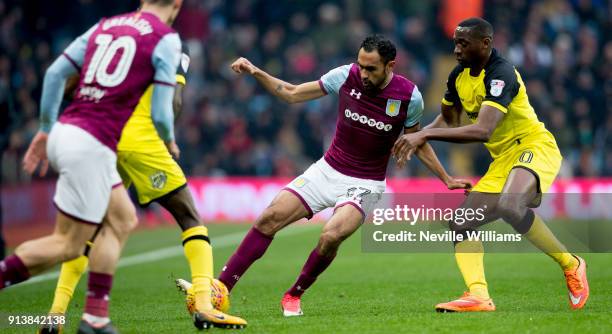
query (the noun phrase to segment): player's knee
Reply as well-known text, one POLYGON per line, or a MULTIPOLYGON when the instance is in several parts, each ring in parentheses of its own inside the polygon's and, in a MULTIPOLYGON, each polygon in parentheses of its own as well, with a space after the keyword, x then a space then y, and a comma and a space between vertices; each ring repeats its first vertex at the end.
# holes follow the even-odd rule
POLYGON ((126 219, 124 233, 128 234, 134 230, 137 227, 138 223, 138 218, 135 210, 131 211, 126 219))
POLYGON ((335 256, 342 242, 343 238, 337 234, 331 231, 326 231, 322 233, 322 234, 319 240, 317 247, 319 254, 324 256, 329 257, 335 256))
POLYGON ((183 231, 187 230, 194 227, 201 226, 202 224, 199 215, 194 207, 186 203, 180 203, 180 208, 172 213, 178 223, 183 231))
POLYGON ((525 214, 527 207, 523 205, 520 199, 516 196, 509 195, 501 196, 497 204, 497 212, 502 219, 511 224, 515 222, 519 222, 525 214))
POLYGON ((178 192, 167 198, 160 199, 159 202, 164 208, 170 212, 183 231, 202 225, 201 219, 196 208, 188 188, 181 188, 178 192))
POLYGON ((320 241, 320 245, 324 248, 329 248, 333 249, 336 248, 336 250, 345 238, 342 235, 342 234, 337 231, 331 230, 327 231, 325 231, 321 234, 320 241))
POLYGON ((114 232, 119 236, 126 236, 130 234, 134 230, 138 224, 138 218, 135 209, 131 208, 130 209, 126 209, 121 212, 117 214, 112 215, 108 217, 111 226, 114 232))
POLYGON ((272 236, 281 229, 283 225, 283 221, 282 216, 279 210, 274 207, 267 207, 255 223, 255 227, 261 232, 266 235, 272 236))
MULTIPOLYGON (((62 262, 73 259, 79 256, 83 253, 87 239, 86 238, 84 230, 78 229, 73 229, 66 233, 55 230, 51 236, 52 241, 50 244, 50 249, 44 249, 46 251, 58 254, 60 262, 62 262)), ((32 243, 26 242, 20 246, 35 245, 32 243)), ((20 250, 19 246, 16 251, 16 252, 20 250)))
POLYGON ((119 225, 119 233, 128 234, 135 229, 138 223, 138 218, 134 207, 130 207, 129 209, 125 209, 122 213, 120 217, 121 221, 119 225))
POLYGON ((68 261, 76 258, 82 255, 84 251, 85 245, 80 243, 73 240, 65 240, 62 245, 62 254, 61 258, 62 262, 68 261))

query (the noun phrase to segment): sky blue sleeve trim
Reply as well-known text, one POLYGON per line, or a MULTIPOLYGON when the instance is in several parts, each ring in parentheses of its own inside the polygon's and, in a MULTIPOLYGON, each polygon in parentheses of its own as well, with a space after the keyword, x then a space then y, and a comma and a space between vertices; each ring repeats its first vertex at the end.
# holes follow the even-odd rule
POLYGON ((416 85, 415 84, 412 94, 410 102, 408 106, 407 114, 407 118, 404 124, 405 127, 408 128, 412 127, 421 121, 423 114, 424 108, 424 104, 422 96, 416 85))
POLYGON ((79 71, 83 64, 87 46, 89 39, 92 34, 97 28, 99 24, 96 24, 83 34, 75 39, 64 51, 64 54, 79 71))
POLYGON ((63 98, 66 81, 70 76, 78 73, 78 72, 73 65, 68 59, 68 58, 60 55, 47 70, 44 77, 42 93, 40 105, 40 130, 47 133, 49 132, 56 121, 59 113, 59 109, 63 98))
POLYGON ((331 93, 337 95, 341 86, 343 85, 348 77, 350 69, 353 64, 348 64, 336 68, 323 75, 320 79, 320 81, 326 93, 331 93))
POLYGON ((151 115, 154 124, 160 137, 166 142, 174 140, 174 117, 173 110, 174 84, 176 81, 176 74, 179 64, 181 56, 181 42, 177 33, 173 33, 165 36, 159 41, 152 55, 152 64, 155 69, 154 82, 155 84, 153 89, 151 115))

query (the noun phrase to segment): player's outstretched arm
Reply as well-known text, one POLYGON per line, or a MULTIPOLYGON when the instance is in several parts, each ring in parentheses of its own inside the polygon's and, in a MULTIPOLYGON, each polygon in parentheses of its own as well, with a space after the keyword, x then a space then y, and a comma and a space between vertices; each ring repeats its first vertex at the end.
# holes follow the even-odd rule
POLYGON ((422 145, 429 140, 435 140, 459 143, 482 142, 487 142, 500 121, 504 118, 504 113, 500 110, 494 107, 487 105, 483 105, 480 110, 477 123, 469 125, 453 128, 430 128, 414 133, 407 134, 400 137, 393 148, 393 154, 397 157, 402 157, 412 150, 422 145))
POLYGON ((473 124, 455 128, 441 129, 430 129, 424 130, 422 135, 424 140, 435 140, 460 143, 479 142, 487 142, 500 121, 502 120, 505 114, 497 108, 487 105, 483 105, 480 110, 477 122, 473 124))
POLYGON ((440 162, 433 148, 430 144, 426 142, 426 143, 416 149, 416 154, 420 161, 433 173, 447 186, 449 190, 458 189, 469 189, 473 186, 470 181, 465 179, 455 178, 449 175, 443 166, 440 162))
MULTIPOLYGON (((410 160, 410 155, 414 152, 422 163, 447 186, 449 190, 458 189, 470 189, 472 185, 469 180, 454 178, 449 175, 439 160, 432 146, 428 143, 424 143, 424 144, 405 155, 398 157, 398 166, 403 167, 409 158, 410 160)), ((419 132, 419 126, 418 124, 410 128, 404 129, 404 134, 411 134, 419 132)))
POLYGON ((325 95, 325 93, 317 81, 308 82, 297 85, 292 84, 276 78, 255 66, 247 59, 241 57, 232 63, 231 68, 237 73, 247 73, 251 75, 270 93, 288 103, 296 103, 303 102, 319 98, 325 95))

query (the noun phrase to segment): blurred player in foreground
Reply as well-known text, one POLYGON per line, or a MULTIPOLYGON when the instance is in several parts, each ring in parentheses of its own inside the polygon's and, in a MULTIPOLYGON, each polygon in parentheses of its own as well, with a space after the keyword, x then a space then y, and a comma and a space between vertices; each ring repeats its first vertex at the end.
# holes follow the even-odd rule
POLYGON ((455 55, 459 63, 449 75, 446 93, 442 101, 441 113, 434 122, 420 132, 403 136, 394 147, 394 154, 401 159, 408 157, 410 151, 430 140, 438 140, 457 143, 484 142, 493 159, 488 171, 471 192, 463 204, 464 208, 487 208, 488 215, 485 220, 461 224, 450 222, 450 229, 464 236, 464 241, 455 242, 456 260, 469 291, 457 300, 436 305, 436 310, 443 312, 493 311, 496 307, 489 295, 483 267, 483 246, 480 240, 467 240, 467 233, 481 225, 500 218, 512 225, 514 229, 557 262, 563 271, 569 292, 569 300, 571 309, 581 309, 589 298, 589 287, 586 274, 586 264, 583 259, 568 252, 564 245, 559 242, 542 220, 532 209, 540 205, 541 197, 551 186, 561 166, 562 157, 553 136, 538 119, 528 99, 526 88, 518 71, 492 48, 493 28, 488 22, 480 18, 471 18, 460 23, 454 33, 455 55), (473 124, 460 127, 460 116, 463 109, 473 124))
POLYGON ((180 59, 181 44, 177 33, 165 23, 175 19, 182 4, 182 0, 144 0, 142 12, 125 14, 102 20, 76 39, 49 68, 45 76, 41 101, 41 128, 33 140, 24 159, 24 169, 31 174, 41 164, 40 174, 45 175, 49 163, 59 174, 54 201, 58 211, 55 231, 49 236, 26 242, 17 247, 14 254, 0 262, 0 288, 16 284, 40 273, 58 263, 76 258, 82 254, 87 241, 91 239, 100 225, 104 226, 97 238, 96 247, 92 248, 87 298, 84 313, 78 329, 78 333, 117 333, 109 319, 108 306, 113 277, 122 248, 130 231, 137 223, 135 211, 116 169, 116 147, 123 128, 141 96, 149 85, 154 84, 152 95, 152 119, 159 135, 171 151, 175 150, 172 108, 175 75, 180 59), (56 122, 67 78, 81 72, 80 80, 75 99, 56 122))
MULTIPOLYGON (((226 328, 243 328, 247 323, 242 319, 227 315, 213 309, 211 302, 211 284, 213 277, 213 256, 207 229, 201 222, 189 190, 183 171, 168 151, 162 140, 158 136, 151 120, 151 103, 153 84, 146 90, 124 128, 117 149, 117 167, 124 185, 127 189, 133 184, 137 194, 139 205, 144 206, 156 201, 172 214, 183 232, 181 236, 185 254, 191 270, 194 289, 194 325, 199 328, 207 328, 211 326, 226 328)), ((83 256, 63 264, 49 315, 61 315, 65 314, 77 284, 87 267, 89 250, 95 242, 95 236, 89 241, 83 256)), ((183 52, 176 76, 176 85, 173 103, 174 118, 177 119, 181 111, 182 93, 190 61, 187 48, 183 44, 183 52)), ((61 333, 61 326, 50 324, 40 329, 41 334, 61 333)), ((68 95, 72 95, 72 90, 67 87, 68 95)))
MULTIPOLYGON (((251 265, 264 254, 276 233, 286 226, 303 218, 309 218, 326 208, 333 207, 334 213, 323 229, 317 245, 311 253, 294 285, 284 295, 281 302, 284 316, 302 316, 301 296, 333 261, 341 243, 360 227, 368 213, 386 189, 385 177, 392 146, 401 133, 418 132, 423 109, 422 96, 415 84, 394 72, 396 49, 392 42, 380 35, 366 37, 360 46, 356 63, 342 66, 332 70, 316 81, 294 85, 273 77, 252 64, 245 58, 238 59, 231 66, 235 72, 251 74, 269 92, 288 103, 297 103, 316 99, 329 94, 337 95, 339 99, 336 133, 330 148, 323 157, 285 187, 259 217, 236 251, 224 267, 219 279, 230 291, 251 265)), ((469 182, 451 178, 440 164, 431 146, 425 145, 416 152, 419 159, 451 189, 470 187, 469 182)))

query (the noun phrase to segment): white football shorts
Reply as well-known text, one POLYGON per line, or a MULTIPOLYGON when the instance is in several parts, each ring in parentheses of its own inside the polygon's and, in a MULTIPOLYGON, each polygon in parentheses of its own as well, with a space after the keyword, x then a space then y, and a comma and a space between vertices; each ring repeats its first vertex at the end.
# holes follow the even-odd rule
POLYGON ((313 215, 329 207, 334 207, 334 210, 345 205, 352 205, 356 208, 363 214, 364 218, 373 210, 375 205, 380 199, 386 188, 386 180, 381 181, 357 178, 345 175, 337 171, 322 158, 313 164, 301 175, 288 184, 284 189, 293 193, 300 199, 309 212, 308 219, 312 218, 313 215))
POLYGON ((85 223, 100 224, 105 216, 109 204, 112 188, 121 184, 121 180, 116 168, 116 154, 108 147, 103 144, 88 132, 76 126, 57 122, 50 132, 47 144, 47 153, 50 164, 59 174, 54 197, 54 204, 60 212, 72 218, 85 223))

